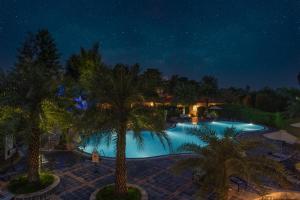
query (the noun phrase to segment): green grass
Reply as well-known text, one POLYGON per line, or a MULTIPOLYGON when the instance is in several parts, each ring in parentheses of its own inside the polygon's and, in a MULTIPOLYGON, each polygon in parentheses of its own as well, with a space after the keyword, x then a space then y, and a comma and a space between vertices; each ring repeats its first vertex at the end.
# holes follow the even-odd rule
POLYGON ((116 196, 116 194, 114 192, 114 186, 112 185, 104 188, 97 193, 96 198, 98 200, 139 200, 141 199, 141 195, 140 191, 136 188, 130 187, 128 189, 128 194, 127 192, 126 196, 116 196))
POLYGON ((49 186, 54 182, 54 176, 50 174, 46 173, 41 173, 40 176, 40 182, 37 184, 33 184, 28 182, 27 176, 22 176, 15 179, 11 181, 10 182, 8 186, 8 190, 13 193, 16 194, 26 194, 36 192, 40 190, 44 189, 49 186))

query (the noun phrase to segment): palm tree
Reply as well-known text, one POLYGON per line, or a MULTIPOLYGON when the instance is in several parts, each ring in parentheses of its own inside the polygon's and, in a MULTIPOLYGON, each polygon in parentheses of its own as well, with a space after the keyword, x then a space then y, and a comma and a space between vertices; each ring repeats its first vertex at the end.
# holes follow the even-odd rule
POLYGON ((184 144, 179 149, 180 151, 191 152, 195 154, 195 156, 178 162, 174 167, 174 171, 177 173, 187 169, 194 169, 200 176, 201 185, 197 194, 200 199, 206 197, 212 193, 216 195, 217 199, 224 200, 228 199, 229 186, 230 182, 230 177, 234 176, 239 177, 260 187, 261 187, 261 183, 262 177, 276 180, 280 183, 284 183, 285 172, 283 166, 277 162, 269 159, 263 156, 254 155, 248 152, 259 144, 255 141, 236 140, 236 131, 232 128, 225 130, 223 138, 220 138, 214 131, 207 128, 201 128, 192 131, 192 133, 207 144, 207 146, 200 146, 196 144, 184 144))
POLYGON ((44 131, 41 126, 45 117, 45 107, 43 106, 46 101, 55 102, 55 95, 60 73, 59 56, 53 39, 47 30, 41 30, 34 34, 29 34, 22 47, 19 51, 16 65, 8 77, 5 90, 1 92, 1 105, 7 106, 20 109, 22 116, 26 121, 22 129, 23 133, 28 133, 28 174, 28 181, 31 183, 39 183, 39 159, 40 137, 44 131))
POLYGON ((140 87, 139 83, 140 79, 139 69, 138 64, 130 67, 118 63, 113 69, 109 69, 102 65, 93 65, 93 73, 86 72, 92 68, 80 66, 80 76, 79 80, 86 93, 86 97, 89 103, 87 110, 85 110, 81 121, 85 123, 79 125, 85 132, 89 134, 101 131, 101 135, 108 138, 115 143, 116 149, 115 191, 116 194, 121 196, 127 193, 127 188, 126 184, 127 180, 126 157, 126 138, 127 130, 133 130, 135 139, 141 147, 143 144, 143 136, 139 133, 143 130, 149 130, 160 139, 163 144, 168 144, 168 138, 164 131, 164 113, 153 107, 145 107, 143 103, 144 102, 143 91, 140 87))

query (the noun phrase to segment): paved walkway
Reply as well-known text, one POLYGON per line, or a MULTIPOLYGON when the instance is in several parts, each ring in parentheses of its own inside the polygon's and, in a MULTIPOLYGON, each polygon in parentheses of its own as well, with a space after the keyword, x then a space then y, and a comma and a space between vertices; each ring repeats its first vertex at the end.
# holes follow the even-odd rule
MULTIPOLYGON (((88 200, 91 193, 100 187, 114 182, 114 177, 115 161, 110 159, 103 159, 97 167, 90 161, 90 158, 71 152, 53 152, 44 154, 43 163, 44 170, 51 170, 61 178, 61 182, 56 193, 58 199, 73 200, 88 200)), ((189 155, 179 155, 152 159, 136 160, 127 160, 128 174, 128 183, 138 184, 146 190, 149 196, 149 200, 190 200, 195 198, 193 196, 196 192, 196 187, 192 182, 192 176, 191 172, 186 172, 179 176, 174 175, 170 169, 179 159, 182 159, 189 155)), ((18 170, 18 173, 24 172, 26 169, 25 159, 24 160, 4 174, 1 175, 1 180, 5 181, 9 180, 10 174, 14 175, 18 170)), ((276 144, 276 146, 280 147, 280 151, 287 154, 291 151, 288 145, 281 146, 283 145, 276 141, 263 138, 261 134, 248 134, 240 137, 251 138, 258 137, 269 142, 276 144)), ((300 179, 300 173, 294 170, 295 163, 299 162, 300 158, 295 158, 283 162, 288 171, 299 179, 300 179)), ((266 153, 270 150, 263 147, 257 150, 258 154, 266 153)), ((234 199, 244 199, 245 195, 241 193, 237 193, 239 197, 235 197, 234 199)), ((293 185, 293 190, 300 191, 300 184, 293 185)))
MULTIPOLYGON (((93 163, 87 158, 71 152, 49 153, 45 155, 46 160, 45 169, 53 170, 55 174, 59 175, 61 179, 61 182, 57 191, 56 195, 62 199, 71 200, 82 200, 89 199, 90 194, 98 188, 100 187, 114 182, 114 160, 102 160, 98 167, 95 167, 93 163)), ((191 173, 187 172, 179 176, 176 176, 170 172, 170 168, 181 156, 174 156, 172 157, 168 157, 143 160, 131 160, 127 161, 128 171, 128 182, 130 183, 137 184, 144 188, 148 193, 150 200, 188 200, 192 199, 196 189, 192 182, 191 173)))

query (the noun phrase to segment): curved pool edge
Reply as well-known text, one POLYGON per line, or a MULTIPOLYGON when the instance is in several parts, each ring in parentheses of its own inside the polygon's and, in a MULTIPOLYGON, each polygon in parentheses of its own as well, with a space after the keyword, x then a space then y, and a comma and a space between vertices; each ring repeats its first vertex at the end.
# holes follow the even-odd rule
MULTIPOLYGON (((156 159, 172 157, 190 156, 194 156, 197 154, 191 153, 184 153, 177 152, 179 153, 172 153, 163 155, 144 157, 126 157, 126 160, 141 160, 156 159)), ((250 131, 244 131, 240 132, 236 135, 237 139, 242 139, 238 136, 244 136, 242 135, 250 134, 261 135, 275 130, 277 129, 261 124, 255 123, 254 124, 264 128, 260 130, 250 131)), ((78 147, 74 150, 74 151, 79 154, 85 156, 83 157, 90 158, 91 160, 92 154, 84 151, 78 147)), ((192 123, 190 122, 178 122, 176 123, 172 123, 166 130, 172 129, 176 128, 177 124, 180 123, 192 123)), ((221 120, 215 122, 232 122, 249 124, 249 122, 240 121, 221 120)), ((116 157, 112 157, 100 155, 100 159, 109 160, 116 160, 116 157)), ((204 121, 207 122, 213 122, 211 121, 204 121)))
MULTIPOLYGON (((149 157, 137 158, 126 158, 126 160, 133 160, 131 161, 138 160, 143 160, 156 159, 172 157, 185 156, 196 156, 196 154, 190 153, 175 153, 177 154, 172 154, 156 156, 149 157)), ((74 150, 74 152, 83 156, 91 159, 92 155, 93 154, 82 151, 78 148, 74 150)), ((116 157, 110 157, 104 156, 100 156, 100 161, 101 159, 108 160, 116 160, 116 157)))
MULTIPOLYGON (((173 157, 190 156, 195 156, 198 154, 190 153, 171 153, 173 154, 162 155, 149 157, 137 158, 126 158, 126 160, 133 161, 144 160, 155 159, 159 159, 173 157)), ((74 152, 83 156, 91 159, 92 155, 92 153, 88 153, 83 151, 78 148, 77 148, 73 150, 74 152)), ((252 134, 257 134, 261 135, 275 130, 277 129, 271 129, 269 128, 264 130, 258 131, 253 131, 252 134)), ((100 156, 100 159, 109 160, 116 160, 116 157, 114 157, 100 156)), ((250 132, 241 132, 241 133, 237 135, 238 140, 241 137, 238 137, 248 133, 250 132)))

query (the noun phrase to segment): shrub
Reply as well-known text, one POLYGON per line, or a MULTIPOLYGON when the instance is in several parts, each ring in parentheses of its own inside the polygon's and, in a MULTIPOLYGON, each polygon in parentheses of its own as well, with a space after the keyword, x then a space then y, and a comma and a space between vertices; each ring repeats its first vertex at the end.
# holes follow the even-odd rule
POLYGON ((179 117, 181 113, 179 109, 176 108, 178 107, 171 107, 168 109, 167 116, 168 119, 172 117, 179 117))
POLYGON ((9 191, 15 194, 26 194, 35 192, 43 189, 47 187, 52 184, 54 180, 54 176, 50 174, 46 173, 41 173, 40 175, 40 179, 39 183, 35 184, 29 183, 27 177, 28 176, 21 176, 11 181, 10 182, 8 186, 9 191))
POLYGON ((121 196, 123 197, 117 196, 114 192, 114 186, 112 185, 104 188, 97 193, 96 198, 98 200, 139 200, 141 199, 141 195, 140 191, 136 188, 129 187, 128 190, 128 194, 127 192, 126 196, 121 196))
POLYGON ((240 120, 250 122, 258 123, 277 128, 283 128, 286 126, 286 122, 281 113, 274 113, 266 112, 256 109, 233 104, 229 104, 222 107, 224 108, 224 109, 220 111, 220 117, 223 118, 234 120, 240 120))

